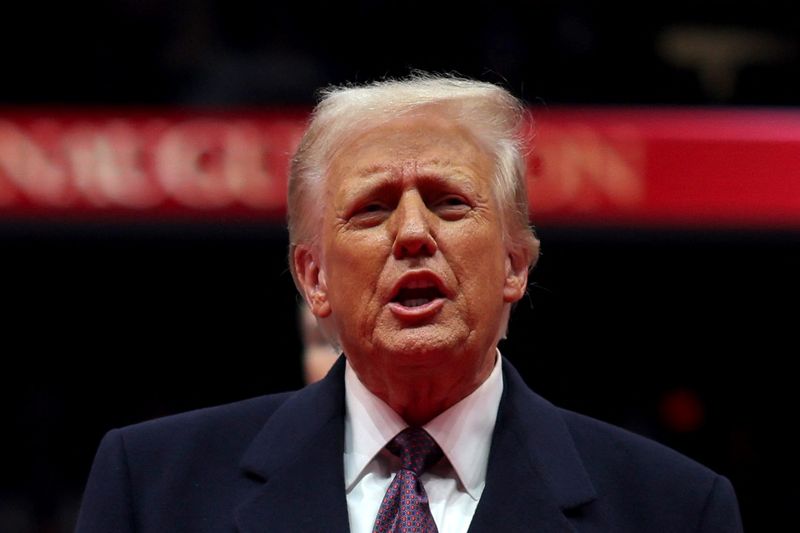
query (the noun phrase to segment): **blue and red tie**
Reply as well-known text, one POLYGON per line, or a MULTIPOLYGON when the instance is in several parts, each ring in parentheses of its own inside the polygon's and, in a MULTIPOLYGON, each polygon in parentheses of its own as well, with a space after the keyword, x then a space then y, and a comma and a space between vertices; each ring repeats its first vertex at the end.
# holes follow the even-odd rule
POLYGON ((430 435, 423 429, 410 427, 402 431, 387 445, 387 449, 401 459, 402 465, 389 487, 381 504, 372 533, 434 533, 438 531, 429 508, 428 498, 419 476, 430 466, 437 462, 442 456, 442 451, 430 435))

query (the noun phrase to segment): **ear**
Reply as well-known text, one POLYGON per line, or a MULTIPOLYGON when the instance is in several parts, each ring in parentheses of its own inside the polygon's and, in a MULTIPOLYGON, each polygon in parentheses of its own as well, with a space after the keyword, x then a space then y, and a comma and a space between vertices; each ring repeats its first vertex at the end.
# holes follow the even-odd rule
POLYGON ((506 273, 503 294, 504 301, 508 303, 513 303, 521 299, 524 295, 527 289, 528 275, 531 264, 530 254, 535 252, 535 257, 538 257, 539 244, 537 239, 534 246, 535 250, 528 250, 521 246, 513 247, 509 247, 506 257, 506 261, 505 265, 506 273))
POLYGON ((325 318, 331 314, 331 307, 328 298, 326 276, 319 259, 319 253, 312 246, 301 244, 294 247, 292 259, 298 283, 302 290, 311 312, 318 318, 325 318))

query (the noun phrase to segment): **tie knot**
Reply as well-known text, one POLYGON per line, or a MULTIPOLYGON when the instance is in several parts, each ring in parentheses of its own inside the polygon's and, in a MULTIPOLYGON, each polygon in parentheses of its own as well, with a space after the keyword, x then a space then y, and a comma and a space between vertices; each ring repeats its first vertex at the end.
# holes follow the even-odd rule
POLYGON ((420 475, 425 469, 435 463, 441 458, 443 454, 440 448, 434 440, 424 429, 409 427, 398 434, 394 438, 387 446, 390 452, 399 457, 402 462, 402 468, 413 471, 416 475, 420 475))

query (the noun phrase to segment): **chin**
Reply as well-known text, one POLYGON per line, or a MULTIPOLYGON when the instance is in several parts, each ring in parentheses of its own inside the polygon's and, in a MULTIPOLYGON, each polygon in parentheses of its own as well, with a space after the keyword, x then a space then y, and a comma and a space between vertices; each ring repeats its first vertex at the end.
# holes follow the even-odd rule
POLYGON ((462 352, 467 348, 466 343, 468 335, 461 334, 456 330, 438 325, 428 325, 412 328, 406 328, 381 337, 375 341, 381 352, 400 362, 401 361, 416 365, 433 365, 447 363, 459 358, 462 352))

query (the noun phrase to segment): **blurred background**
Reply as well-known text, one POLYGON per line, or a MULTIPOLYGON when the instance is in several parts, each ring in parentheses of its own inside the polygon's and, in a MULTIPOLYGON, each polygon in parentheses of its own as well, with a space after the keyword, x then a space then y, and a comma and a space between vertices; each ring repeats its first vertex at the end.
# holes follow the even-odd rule
POLYGON ((502 350, 534 389, 557 404, 618 424, 663 442, 730 477, 737 491, 748 531, 780 529, 797 498, 796 386, 792 360, 797 354, 800 240, 800 3, 787 1, 517 2, 268 2, 119 0, 75 3, 10 2, 4 5, 0 49, 0 272, 2 276, 0 494, 1 532, 70 532, 98 440, 109 429, 148 418, 303 386, 297 297, 285 261, 285 166, 320 86, 404 75, 415 69, 460 74, 502 84, 529 104, 537 130, 529 170, 533 220, 543 244, 527 299, 519 304, 502 350))

